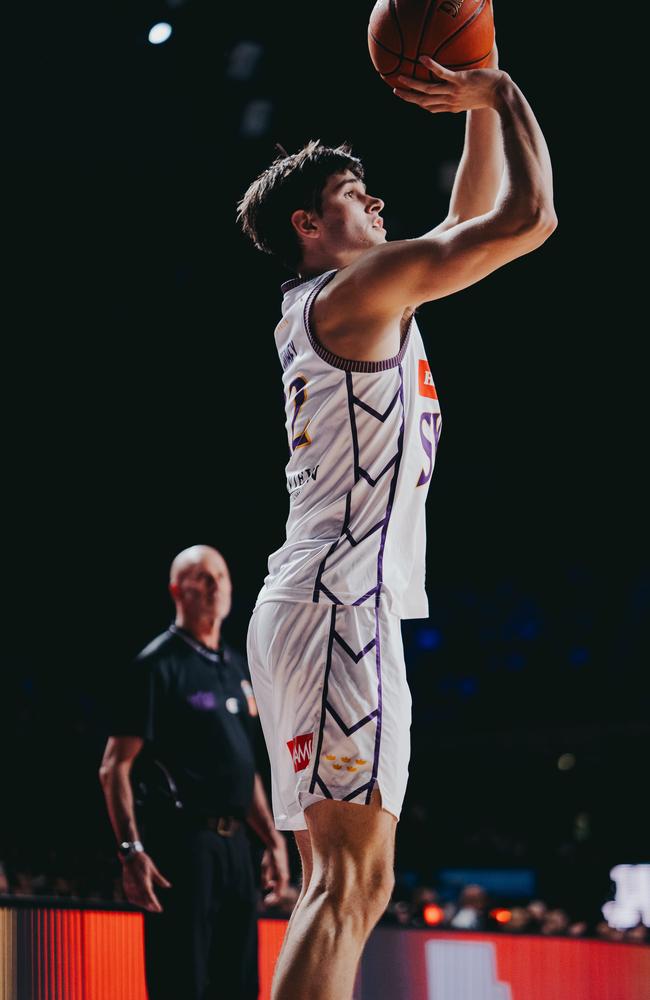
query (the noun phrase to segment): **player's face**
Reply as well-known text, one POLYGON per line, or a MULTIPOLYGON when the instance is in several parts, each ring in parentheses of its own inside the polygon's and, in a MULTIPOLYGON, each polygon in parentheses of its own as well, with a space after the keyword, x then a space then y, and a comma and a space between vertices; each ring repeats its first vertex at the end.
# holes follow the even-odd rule
POLYGON ((213 622, 217 619, 222 620, 230 613, 232 588, 230 577, 225 560, 216 554, 209 555, 186 570, 180 579, 178 599, 186 615, 193 621, 213 622))
POLYGON ((322 193, 322 210, 321 219, 324 227, 323 239, 335 249, 362 250, 386 241, 386 231, 380 214, 384 206, 382 200, 367 193, 365 183, 354 175, 349 169, 333 175, 328 180, 322 193))

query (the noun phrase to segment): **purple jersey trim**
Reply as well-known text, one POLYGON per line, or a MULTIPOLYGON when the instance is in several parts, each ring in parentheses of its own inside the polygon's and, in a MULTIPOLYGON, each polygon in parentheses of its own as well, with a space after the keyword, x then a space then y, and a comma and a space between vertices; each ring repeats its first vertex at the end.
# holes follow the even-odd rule
POLYGON ((314 757, 314 765, 309 790, 313 794, 315 786, 317 782, 323 791, 330 797, 326 787, 323 787, 323 783, 318 774, 318 765, 322 749, 328 690, 328 681, 331 668, 332 658, 332 654, 336 624, 336 605, 333 605, 331 610, 326 665, 324 678, 319 731, 316 750, 314 757))
POLYGON ((307 278, 302 278, 300 277, 287 280, 281 284, 281 291, 283 295, 301 285, 312 281, 315 276, 307 278))
POLYGON ((409 342, 414 316, 413 312, 398 354, 388 359, 380 361, 363 361, 343 358, 327 350, 318 340, 311 326, 311 313, 316 296, 335 276, 339 272, 331 271, 322 276, 306 299, 304 310, 304 320, 305 330, 310 344, 317 355, 324 361, 332 367, 350 372, 359 372, 370 373, 390 370, 401 364, 409 342))

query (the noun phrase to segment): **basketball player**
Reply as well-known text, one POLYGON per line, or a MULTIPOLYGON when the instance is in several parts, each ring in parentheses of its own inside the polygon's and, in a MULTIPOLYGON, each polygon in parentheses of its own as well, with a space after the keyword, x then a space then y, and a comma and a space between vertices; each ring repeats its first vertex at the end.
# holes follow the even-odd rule
POLYGON ((349 1000, 364 942, 392 896, 395 831, 407 783, 411 699, 405 674, 399 619, 428 616, 424 582, 425 534, 424 505, 441 429, 440 406, 414 312, 419 305, 458 291, 541 245, 555 228, 550 160, 543 134, 523 94, 507 74, 498 70, 495 50, 490 69, 451 72, 425 57, 420 60, 439 80, 431 84, 408 79, 394 93, 431 113, 468 111, 465 144, 445 221, 419 238, 389 242, 382 219, 383 202, 365 189, 363 167, 347 145, 330 150, 314 140, 297 153, 280 157, 251 184, 238 208, 243 228, 259 249, 279 256, 298 276, 283 286, 282 319, 274 332, 283 374, 290 458, 286 470, 290 504, 286 543, 274 554, 249 627, 248 659, 271 763, 274 817, 278 829, 294 831, 303 864, 303 885, 275 971, 272 1000, 349 1000))

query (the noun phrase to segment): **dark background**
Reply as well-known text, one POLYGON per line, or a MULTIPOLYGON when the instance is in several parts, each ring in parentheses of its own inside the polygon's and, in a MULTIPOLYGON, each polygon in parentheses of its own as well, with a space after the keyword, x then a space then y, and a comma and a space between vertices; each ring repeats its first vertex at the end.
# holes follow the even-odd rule
MULTIPOLYGON (((462 149, 462 116, 430 116, 395 99, 370 66, 365 37, 370 2, 220 4, 193 0, 178 6, 150 3, 22 10, 8 33, 10 82, 5 151, 8 248, 4 365, 6 617, 1 688, 3 815, 0 854, 112 847, 96 775, 107 730, 106 698, 120 667, 171 620, 165 575, 174 553, 195 541, 215 544, 229 561, 236 594, 227 636, 241 646, 268 553, 281 544, 287 508, 283 471, 286 455, 279 366, 272 337, 286 271, 248 245, 234 223, 236 201, 273 156, 276 140, 292 151, 311 138, 351 142, 366 165, 368 190, 383 197, 389 238, 418 235, 443 219, 449 198, 444 178, 462 149), (172 39, 160 47, 147 43, 148 27, 164 18, 175 26, 172 39)), ((642 789, 647 770, 649 553, 647 543, 645 364, 631 307, 620 208, 625 185, 620 138, 602 73, 586 68, 596 43, 589 25, 577 27, 557 8, 503 3, 497 9, 501 64, 524 89, 544 129, 554 161, 559 228, 547 245, 461 294, 423 307, 419 318, 443 410, 444 430, 428 503, 430 621, 404 625, 414 709, 412 776, 401 831, 398 866, 423 881, 444 864, 518 864, 536 869, 541 892, 590 915, 608 893, 608 867, 619 861, 648 861, 642 789), (575 767, 559 771, 561 753, 574 753, 575 767)))

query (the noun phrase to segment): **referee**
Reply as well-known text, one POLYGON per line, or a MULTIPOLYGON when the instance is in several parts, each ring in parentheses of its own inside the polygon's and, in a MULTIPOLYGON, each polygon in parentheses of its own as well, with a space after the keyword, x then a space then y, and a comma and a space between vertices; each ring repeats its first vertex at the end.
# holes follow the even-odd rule
POLYGON ((272 890, 269 902, 280 900, 288 884, 288 863, 285 839, 276 831, 254 759, 252 719, 257 713, 245 660, 221 639, 221 625, 231 608, 231 580, 225 560, 214 548, 196 545, 180 553, 172 563, 169 589, 176 606, 176 622, 140 652, 119 694, 120 702, 99 772, 123 867, 123 884, 128 901, 145 909, 145 962, 149 1000, 256 1000, 258 995, 256 893, 246 822, 267 846, 262 859, 262 887, 272 890))

